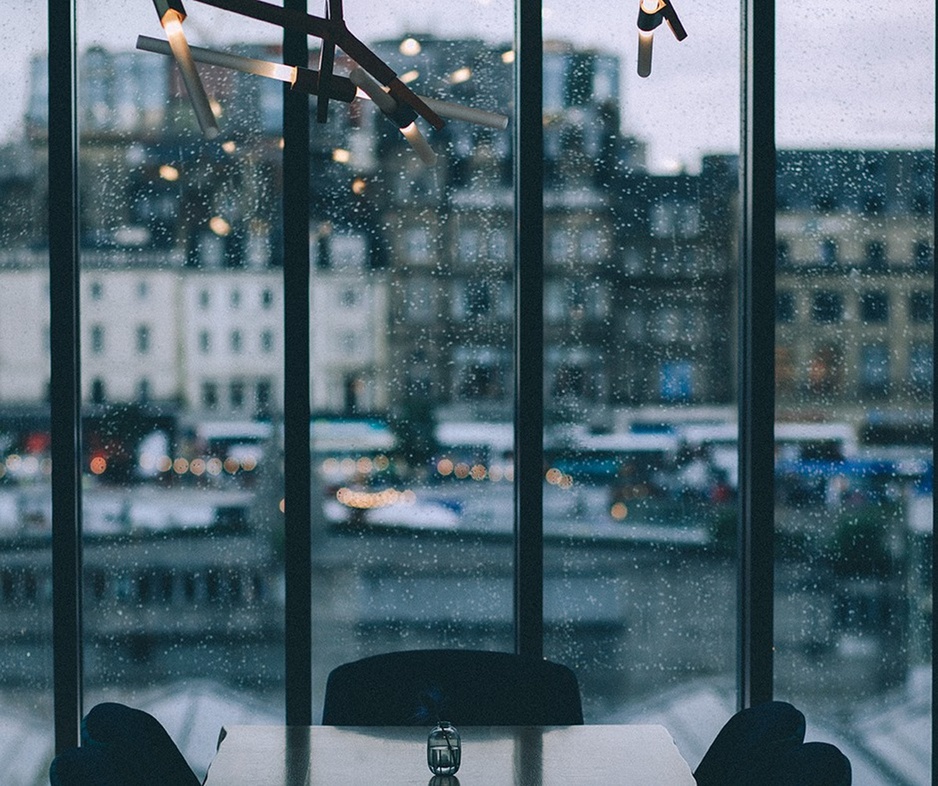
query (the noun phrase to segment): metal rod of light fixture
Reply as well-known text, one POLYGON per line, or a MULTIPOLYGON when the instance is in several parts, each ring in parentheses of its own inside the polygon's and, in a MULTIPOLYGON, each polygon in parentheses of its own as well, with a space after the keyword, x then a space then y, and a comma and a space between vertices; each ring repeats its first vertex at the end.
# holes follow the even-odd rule
POLYGON ((201 3, 279 26, 285 29, 313 36, 334 43, 378 81, 383 84, 397 101, 410 107, 436 129, 441 129, 445 124, 441 117, 431 109, 399 79, 396 73, 366 45, 350 32, 342 19, 328 19, 311 15, 290 7, 281 7, 258 0, 195 0, 201 3))
MULTIPOLYGON (((217 50, 190 45, 190 50, 196 62, 222 67, 241 72, 273 79, 292 84, 294 88, 315 95, 319 88, 319 72, 315 70, 247 57, 217 50)), ((506 115, 420 95, 420 99, 437 114, 447 119, 467 122, 499 130, 506 130, 509 120, 506 115)), ((356 87, 348 77, 333 75, 330 91, 330 98, 348 103, 356 99, 372 99, 369 95, 356 87)), ((137 38, 136 49, 164 55, 172 55, 169 43, 161 39, 141 35, 137 38)))

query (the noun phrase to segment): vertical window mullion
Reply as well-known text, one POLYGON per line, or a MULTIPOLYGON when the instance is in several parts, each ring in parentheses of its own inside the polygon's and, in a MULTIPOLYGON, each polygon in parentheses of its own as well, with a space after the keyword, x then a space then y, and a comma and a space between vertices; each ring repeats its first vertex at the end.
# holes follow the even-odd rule
MULTIPOLYGON (((283 178, 284 290, 284 400, 285 654, 286 723, 291 726, 312 724, 312 636, 311 521, 310 406, 310 338, 309 173, 309 109, 306 95, 285 85, 283 110, 284 122, 283 178)), ((291 65, 308 66, 307 35, 284 28, 284 62, 291 65)), ((306 0, 284 0, 285 9, 306 13, 306 0)))
POLYGON ((50 0, 48 6, 49 53, 48 60, 49 109, 48 116, 49 176, 48 180, 51 392, 50 390, 52 478, 53 683, 54 701, 55 746, 57 753, 78 744, 82 704, 81 547, 81 471, 80 450, 81 416, 79 348, 78 159, 76 53, 74 0, 50 0))
POLYGON ((515 122, 514 126, 515 184, 515 338, 514 441, 515 480, 514 501, 515 537, 515 648, 521 654, 541 658, 543 651, 543 511, 542 486, 543 462, 543 240, 544 227, 543 200, 542 57, 541 0, 517 0, 515 42, 515 122))
POLYGON ((775 211, 775 7, 774 0, 743 0, 742 13, 740 189, 741 203, 739 277, 738 417, 739 435, 739 486, 738 671, 738 701, 742 708, 772 699, 773 684, 774 516, 774 407, 775 211))

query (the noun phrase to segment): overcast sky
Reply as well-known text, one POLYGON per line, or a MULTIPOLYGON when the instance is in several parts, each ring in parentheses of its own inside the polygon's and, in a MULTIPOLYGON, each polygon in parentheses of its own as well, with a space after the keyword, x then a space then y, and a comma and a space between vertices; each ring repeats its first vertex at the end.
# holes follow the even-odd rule
MULTIPOLYGON (((779 0, 777 54, 777 140, 780 147, 921 147, 934 145, 935 11, 933 0, 910 0, 897 15, 894 5, 875 0, 835 0, 822 6, 779 0)), ((663 26, 656 35, 652 76, 641 80, 635 73, 637 0, 544 1, 544 36, 620 55, 622 62, 623 127, 647 142, 652 165, 661 172, 681 165, 694 170, 702 153, 735 151, 738 146, 739 5, 715 0, 674 0, 689 37, 679 44, 663 26)), ((385 0, 345 0, 345 16, 350 29, 364 41, 401 35, 404 31, 427 32, 442 36, 472 35, 494 42, 510 42, 514 13, 508 0, 385 0)), ((36 13, 37 0, 2 0, 9 12, 0 31, 8 68, 0 87, 3 100, 0 122, 0 141, 16 136, 25 104, 29 54, 46 49, 45 15, 36 13)), ((77 18, 81 45, 96 41, 113 50, 133 48, 137 34, 161 35, 151 0, 79 0, 77 18)), ((279 40, 278 29, 187 0, 187 28, 192 43, 216 47, 232 41, 279 40)), ((309 3, 315 14, 321 4, 309 3)))

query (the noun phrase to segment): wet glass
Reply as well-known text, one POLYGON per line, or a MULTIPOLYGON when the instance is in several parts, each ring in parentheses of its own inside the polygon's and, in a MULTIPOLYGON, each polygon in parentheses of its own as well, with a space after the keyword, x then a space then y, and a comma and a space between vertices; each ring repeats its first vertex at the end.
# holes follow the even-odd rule
POLYGON ((52 755, 52 675, 51 468, 49 402, 50 369, 48 240, 46 211, 48 122, 46 54, 47 44, 45 7, 16 0, 5 8, 5 22, 0 37, 7 64, 0 97, 6 110, 0 123, 0 336, 0 511, 0 724, 0 781, 16 786, 34 783, 45 777, 52 755))
MULTIPOLYGON (((219 133, 213 140, 204 136, 177 67, 168 55, 136 49, 137 35, 167 40, 151 2, 126 0, 115 4, 78 3, 81 332, 85 706, 112 699, 149 711, 161 721, 198 774, 205 773, 222 723, 277 722, 283 718, 283 574, 281 425, 283 300, 280 251, 281 83, 202 64, 197 68, 219 133)), ((280 31, 192 3, 183 28, 190 44, 268 60, 280 60, 280 31)))
POLYGON ((855 784, 930 783, 933 493, 934 85, 934 8, 922 5, 900 30, 888 10, 871 2, 814 11, 789 5, 779 7, 777 59, 777 292, 784 306, 776 312, 776 695, 799 704, 816 727, 815 739, 849 740, 855 784))
MULTIPOLYGON (((330 101, 328 123, 311 125, 312 166, 310 232, 313 277, 312 334, 313 578, 314 718, 329 670, 343 662, 390 650, 443 647, 512 650, 512 407, 513 253, 511 132, 449 118, 439 132, 421 118, 415 124, 438 159, 429 166, 416 154, 398 128, 368 100, 350 107, 330 101)), ((343 4, 346 23, 416 94, 507 116, 511 112, 513 19, 511 5, 477 2, 438 5, 398 2, 378 6, 358 1, 343 4)), ((354 65, 340 51, 335 73, 347 76, 354 65)), ((314 67, 318 67, 318 41, 311 39, 314 67)))
POLYGON ((545 155, 545 541, 545 651, 575 670, 580 680, 587 723, 659 720, 673 732, 684 757, 694 761, 707 737, 682 734, 677 718, 692 702, 709 708, 705 722, 719 728, 734 706, 736 465, 734 310, 738 111, 738 8, 717 4, 674 4, 688 36, 680 43, 664 24, 655 31, 651 76, 639 77, 637 7, 603 3, 576 17, 573 6, 545 5, 544 107, 545 155))

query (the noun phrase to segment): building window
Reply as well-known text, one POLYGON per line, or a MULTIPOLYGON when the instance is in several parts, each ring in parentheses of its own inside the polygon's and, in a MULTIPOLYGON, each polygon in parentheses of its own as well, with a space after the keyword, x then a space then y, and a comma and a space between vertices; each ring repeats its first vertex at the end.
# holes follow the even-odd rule
POLYGON ((929 290, 914 290, 909 295, 909 320, 914 323, 921 324, 927 324, 932 322, 933 318, 933 292, 929 290))
POLYGON ((244 407, 245 399, 245 387, 243 382, 238 380, 230 381, 229 388, 229 403, 232 409, 239 410, 244 407))
POLYGON ((199 331, 198 345, 200 354, 205 354, 209 353, 211 348, 211 336, 210 332, 206 330, 199 331))
POLYGON ((694 397, 695 362, 691 360, 664 361, 660 366, 659 377, 659 393, 661 401, 671 403, 692 401, 694 397))
POLYGON ((102 354, 105 349, 105 330, 104 325, 96 324, 91 326, 90 337, 90 349, 93 354, 102 354))
POLYGON ((274 347, 274 334, 272 330, 263 330, 260 336, 260 343, 261 351, 265 353, 269 353, 273 351, 274 347))
POLYGON ((232 309, 237 309, 240 307, 242 298, 241 289, 235 288, 230 291, 229 299, 230 301, 230 305, 232 309))
POLYGON ((261 305, 264 310, 268 310, 272 308, 275 300, 273 291, 269 288, 264 288, 261 293, 261 305))
POLYGON ((107 400, 105 381, 99 378, 92 379, 90 399, 93 404, 104 404, 107 400))
POLYGON ((837 345, 822 345, 815 349, 810 360, 808 371, 808 388, 811 393, 819 395, 826 395, 837 392, 841 389, 843 381, 843 350, 837 345))
POLYGON ((795 299, 794 292, 783 290, 776 293, 776 322, 781 323, 791 323, 795 321, 795 299))
POLYGON ((843 307, 844 309, 843 297, 840 293, 829 291, 815 292, 812 303, 812 319, 815 323, 822 324, 830 324, 839 323, 843 318, 843 307))
POLYGON ((143 355, 149 353, 151 346, 151 338, 150 327, 146 325, 138 325, 136 331, 136 353, 143 355))
POLYGON ((838 242, 832 238, 826 238, 821 241, 820 248, 820 262, 823 266, 828 267, 836 265, 838 261, 838 242))
POLYGON ((881 291, 872 291, 862 293, 860 297, 860 315, 863 322, 870 323, 887 323, 889 316, 889 302, 888 293, 881 291))
POLYGON ((218 404, 218 387, 216 383, 212 382, 203 382, 201 386, 201 403, 204 408, 209 409, 215 408, 218 404))
POLYGON ((239 329, 231 330, 229 337, 229 343, 230 351, 234 354, 240 354, 243 347, 243 337, 242 333, 239 329))
POLYGON ((865 260, 868 267, 877 270, 883 270, 886 266, 886 247, 884 242, 880 241, 869 241, 865 247, 865 260))
POLYGON ((930 342, 914 342, 910 348, 909 363, 909 378, 915 390, 925 394, 933 393, 934 369, 934 345, 930 342))
POLYGON ((886 345, 874 344, 860 347, 860 380, 861 392, 870 395, 881 396, 887 392, 890 380, 890 362, 889 349, 886 345))
POLYGON ((255 403, 258 413, 267 413, 270 409, 272 405, 272 384, 270 380, 259 380, 255 386, 255 403))
POLYGON ((919 240, 914 243, 913 252, 913 256, 915 268, 919 270, 929 270, 933 265, 933 254, 932 243, 927 240, 919 240))
POLYGON ((103 283, 98 280, 91 280, 89 287, 89 291, 91 299, 97 301, 101 300, 103 298, 104 288, 103 283))

